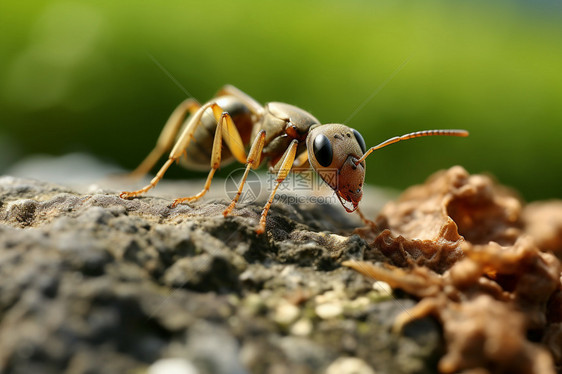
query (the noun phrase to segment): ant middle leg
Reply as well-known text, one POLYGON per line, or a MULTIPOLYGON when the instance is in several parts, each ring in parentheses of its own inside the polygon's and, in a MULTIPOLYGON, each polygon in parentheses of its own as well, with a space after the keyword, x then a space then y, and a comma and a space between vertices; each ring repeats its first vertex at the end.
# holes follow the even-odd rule
POLYGON ((260 166, 261 160, 261 155, 265 142, 265 130, 261 130, 257 135, 249 151, 248 156, 246 162, 246 166, 244 174, 240 182, 237 193, 233 199, 228 207, 222 212, 225 217, 233 210, 241 195, 244 185, 249 173, 250 169, 255 169, 260 166))
POLYGON ((271 193, 269 198, 263 209, 260 219, 258 228, 256 229, 256 233, 259 234, 263 233, 265 231, 266 223, 266 218, 278 188, 283 181, 284 181, 291 169, 295 160, 297 148, 298 148, 298 142, 295 138, 290 144, 283 156, 280 162, 273 170, 278 170, 276 180, 276 184, 274 188, 271 193))
POLYGON ((256 151, 252 152, 253 151, 256 141, 250 152, 250 156, 246 157, 244 146, 239 133, 229 113, 225 112, 216 103, 212 107, 213 113, 217 121, 217 126, 215 132, 211 154, 210 171, 203 189, 196 195, 176 199, 170 206, 172 208, 183 202, 189 202, 194 201, 204 196, 208 191, 215 173, 219 167, 221 162, 222 140, 224 139, 231 152, 236 159, 248 162, 250 166, 254 165, 255 159, 259 163, 259 156, 263 147, 263 140, 257 156, 255 155, 256 151))

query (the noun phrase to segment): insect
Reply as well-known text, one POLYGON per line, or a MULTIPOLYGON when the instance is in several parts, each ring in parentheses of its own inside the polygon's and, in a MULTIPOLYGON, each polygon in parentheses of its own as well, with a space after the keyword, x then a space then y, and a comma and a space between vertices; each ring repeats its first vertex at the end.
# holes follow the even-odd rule
POLYGON ((186 99, 174 110, 164 127, 153 150, 131 174, 137 176, 147 174, 165 152, 170 151, 168 159, 148 185, 136 191, 120 193, 120 198, 132 198, 154 188, 175 161, 187 168, 210 171, 203 189, 197 195, 175 199, 171 206, 200 199, 209 189, 215 172, 221 165, 235 160, 246 165, 237 193, 223 213, 225 217, 232 212, 243 190, 249 171, 258 168, 266 159, 271 173, 276 174, 275 185, 263 209, 256 232, 264 233, 266 225, 266 218, 278 188, 292 169, 306 169, 312 167, 333 190, 347 212, 357 211, 363 217, 357 206, 361 199, 366 167, 365 160, 373 151, 400 141, 419 137, 440 135, 451 136, 469 136, 466 130, 429 130, 415 132, 389 139, 367 150, 364 139, 358 131, 342 124, 323 124, 311 114, 295 106, 279 102, 272 102, 262 105, 234 86, 228 85, 219 90, 215 98, 202 105, 192 98, 186 99), (226 147, 221 146, 224 140, 226 147))

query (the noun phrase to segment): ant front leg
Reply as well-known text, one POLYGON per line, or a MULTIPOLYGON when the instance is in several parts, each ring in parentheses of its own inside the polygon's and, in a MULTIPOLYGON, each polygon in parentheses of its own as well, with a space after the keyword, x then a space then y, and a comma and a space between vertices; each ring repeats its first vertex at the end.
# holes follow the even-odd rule
POLYGON ((167 121, 160 134, 155 147, 134 171, 129 174, 130 177, 139 178, 145 175, 153 168, 157 161, 161 158, 163 154, 171 149, 174 143, 175 138, 180 129, 188 112, 192 116, 201 108, 201 104, 192 98, 188 98, 181 103, 172 113, 167 121))
POLYGON ((310 170, 310 163, 308 159, 308 151, 305 150, 305 151, 295 158, 293 166, 293 170, 296 171, 303 171, 310 170))
POLYGON ((295 160, 296 153, 298 145, 298 142, 295 138, 290 144, 283 157, 281 161, 279 169, 277 173, 276 184, 266 204, 263 209, 260 219, 258 228, 256 229, 256 233, 259 234, 263 233, 265 231, 266 223, 266 218, 269 211, 277 190, 279 186, 284 180, 287 176, 292 167, 295 160))

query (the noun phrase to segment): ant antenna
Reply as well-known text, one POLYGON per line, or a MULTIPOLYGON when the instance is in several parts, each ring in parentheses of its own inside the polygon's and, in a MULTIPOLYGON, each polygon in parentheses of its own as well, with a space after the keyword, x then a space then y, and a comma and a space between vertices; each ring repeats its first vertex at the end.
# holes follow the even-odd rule
POLYGON ((404 135, 391 138, 367 150, 363 156, 359 160, 355 161, 355 165, 358 165, 362 162, 374 151, 395 143, 401 141, 420 137, 431 136, 448 136, 467 137, 469 134, 469 132, 465 130, 426 130, 409 133, 404 135))

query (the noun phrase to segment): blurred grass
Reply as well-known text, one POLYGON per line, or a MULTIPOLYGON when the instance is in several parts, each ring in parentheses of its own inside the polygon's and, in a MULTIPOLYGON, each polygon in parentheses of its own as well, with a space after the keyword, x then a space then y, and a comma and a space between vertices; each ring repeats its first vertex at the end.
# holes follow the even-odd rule
MULTIPOLYGON (((476 2, 331 1, 216 1, 169 1, 158 4, 146 1, 125 1, 115 2, 31 1, 0 5, 0 173, 14 161, 33 153, 62 154, 75 151, 90 152, 132 170, 151 149, 167 116, 186 95, 152 60, 159 62, 193 97, 205 102, 225 83, 234 84, 261 102, 285 101, 307 109, 325 123, 344 122, 404 61, 409 60, 402 70, 347 123, 360 131, 369 145, 406 132, 430 128, 466 128, 472 133, 468 139, 440 138, 414 140, 383 149, 368 159, 368 183, 401 188, 423 181, 433 171, 459 163, 472 172, 491 172, 503 183, 513 186, 528 200, 562 197, 562 104, 562 12, 556 2, 476 2)), ((168 177, 203 176, 175 167, 168 177)))

